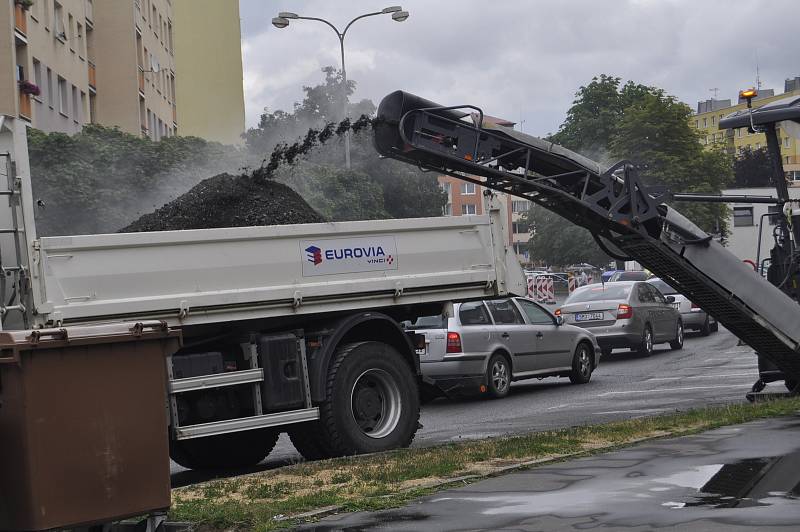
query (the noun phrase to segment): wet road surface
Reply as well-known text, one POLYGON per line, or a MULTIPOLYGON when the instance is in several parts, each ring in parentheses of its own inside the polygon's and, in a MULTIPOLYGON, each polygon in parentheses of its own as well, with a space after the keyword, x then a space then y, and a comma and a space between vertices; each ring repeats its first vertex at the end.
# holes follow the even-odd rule
MULTIPOLYGON (((736 345, 738 339, 721 327, 719 332, 706 337, 688 332, 683 350, 671 351, 667 344, 659 344, 651 357, 643 358, 625 350, 615 350, 610 357, 604 357, 587 385, 571 385, 568 379, 549 379, 518 382, 514 384, 510 395, 502 400, 471 399, 455 400, 440 399, 423 407, 420 421, 424 427, 417 432, 413 446, 424 446, 448 442, 588 424, 645 416, 717 404, 741 403, 757 376, 757 360, 748 347, 736 345)), ((271 455, 260 465, 245 471, 192 472, 172 463, 172 486, 179 486, 221 476, 227 476, 278 467, 302 460, 284 433, 271 455)), ((769 385, 779 389, 778 383, 769 385)))
POLYGON ((715 430, 698 435, 657 441, 622 450, 511 474, 439 493, 396 510, 334 516, 300 529, 309 531, 416 530, 458 531, 500 530, 529 531, 558 531, 591 529, 637 531, 661 530, 680 531, 800 530, 800 417, 795 417, 759 421, 715 430))

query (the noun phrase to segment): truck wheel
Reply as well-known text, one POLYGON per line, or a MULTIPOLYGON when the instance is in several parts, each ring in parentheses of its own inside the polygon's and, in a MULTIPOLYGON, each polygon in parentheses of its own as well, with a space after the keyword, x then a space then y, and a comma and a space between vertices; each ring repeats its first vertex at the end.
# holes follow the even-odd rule
POLYGON ((280 434, 271 428, 266 428, 186 440, 170 440, 170 458, 183 467, 190 469, 216 469, 245 467, 255 465, 262 461, 273 449, 280 434))
POLYGON ((366 341, 339 346, 329 369, 326 388, 326 400, 320 407, 320 435, 323 439, 323 446, 330 450, 332 456, 341 456, 382 451, 409 446, 417 430, 420 407, 417 381, 409 365, 399 352, 388 344, 371 341, 366 341))
POLYGON ((306 460, 311 461, 329 458, 333 456, 330 450, 325 447, 321 437, 321 428, 319 422, 312 422, 295 425, 287 431, 287 432, 292 443, 295 448, 306 460))

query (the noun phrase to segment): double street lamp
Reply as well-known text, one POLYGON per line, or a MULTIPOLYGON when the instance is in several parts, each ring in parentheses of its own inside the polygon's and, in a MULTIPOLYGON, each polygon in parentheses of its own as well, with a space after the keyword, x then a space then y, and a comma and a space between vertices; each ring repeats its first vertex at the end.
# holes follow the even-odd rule
MULTIPOLYGON (((392 6, 384 8, 380 11, 363 14, 351 20, 341 32, 330 22, 321 18, 301 16, 295 13, 289 12, 280 12, 277 17, 272 19, 272 23, 275 27, 280 29, 285 28, 290 24, 290 20, 310 20, 322 22, 330 27, 336 34, 340 42, 341 58, 341 66, 343 82, 342 84, 344 108, 344 116, 347 117, 347 79, 345 63, 345 55, 344 40, 347 32, 352 25, 358 20, 368 17, 387 14, 391 14, 392 19, 397 22, 403 22, 409 17, 409 13, 405 11, 399 6, 392 6)), ((348 130, 345 135, 345 159, 347 168, 351 169, 350 154, 350 135, 348 130)))

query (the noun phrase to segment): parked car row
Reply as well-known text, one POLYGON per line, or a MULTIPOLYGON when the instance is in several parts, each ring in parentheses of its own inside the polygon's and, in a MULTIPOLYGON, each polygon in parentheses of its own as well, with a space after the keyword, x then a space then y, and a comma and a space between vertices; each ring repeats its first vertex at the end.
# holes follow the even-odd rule
POLYGON ((565 378, 576 384, 588 383, 602 356, 609 355, 614 348, 627 348, 648 357, 657 343, 668 343, 671 349, 682 349, 685 329, 698 330, 705 335, 719 328, 715 320, 664 281, 641 271, 633 272, 616 272, 611 281, 578 287, 554 313, 531 299, 518 297, 444 304, 440 314, 418 318, 414 323, 406 322, 407 331, 425 336, 424 349, 420 343, 418 353, 423 374, 433 380, 447 396, 482 392, 500 399, 509 393, 512 382, 525 379, 550 377, 565 378))

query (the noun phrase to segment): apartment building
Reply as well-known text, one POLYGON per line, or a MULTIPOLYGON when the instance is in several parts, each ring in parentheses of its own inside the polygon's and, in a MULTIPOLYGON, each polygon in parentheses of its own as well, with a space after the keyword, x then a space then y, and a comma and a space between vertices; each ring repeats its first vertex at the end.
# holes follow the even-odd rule
POLYGON ((96 102, 96 121, 101 124, 117 126, 128 133, 144 135, 154 140, 177 134, 173 13, 172 0, 94 0, 95 26, 95 59, 98 96, 96 102))
MULTIPOLYGON (((478 215, 483 214, 483 194, 485 190, 482 186, 464 181, 451 176, 441 175, 438 179, 439 184, 447 195, 447 202, 444 207, 443 214, 447 216, 478 215)), ((506 206, 507 220, 507 237, 521 263, 526 264, 530 263, 530 258, 527 246, 530 236, 529 228, 525 215, 530 208, 531 202, 517 197, 499 193, 499 196, 506 206)))
MULTIPOLYGON (((701 134, 700 142, 709 149, 720 146, 732 154, 737 154, 746 149, 758 149, 766 147, 766 136, 762 133, 752 133, 746 128, 719 130, 719 121, 730 113, 746 108, 746 101, 740 98, 735 105, 730 99, 720 100, 713 99, 698 103, 696 114, 691 117, 690 124, 701 134)), ((791 185, 800 186, 800 139, 795 138, 779 127, 778 132, 781 145, 782 162, 791 185)), ((800 96, 800 76, 792 79, 786 79, 783 94, 776 94, 773 89, 760 89, 757 97, 753 99, 752 104, 755 108, 783 98, 800 96)))
POLYGON ((34 0, 30 3, 19 0, 0 0, 0 28, 9 28, 8 39, 4 30, 0 34, 0 113, 21 117, 37 128, 49 132, 58 131, 71 134, 77 132, 88 122, 117 127, 132 134, 143 134, 155 140, 177 133, 175 106, 175 75, 171 0, 34 0))
POLYGON ((227 144, 240 144, 245 127, 245 119, 239 2, 235 1, 205 0, 172 0, 176 18, 179 22, 175 31, 175 47, 177 82, 177 115, 182 135, 198 137, 227 144))

